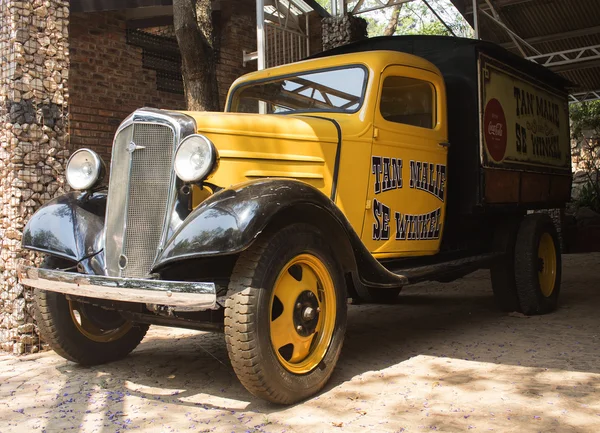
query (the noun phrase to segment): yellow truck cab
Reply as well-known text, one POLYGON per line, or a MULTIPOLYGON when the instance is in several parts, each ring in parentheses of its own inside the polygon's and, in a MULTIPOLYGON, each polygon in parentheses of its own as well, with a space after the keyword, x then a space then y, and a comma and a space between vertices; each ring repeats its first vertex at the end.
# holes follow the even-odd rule
POLYGON ((180 112, 142 108, 125 119, 115 135, 108 188, 103 186, 104 162, 92 150, 80 149, 72 155, 65 174, 73 191, 44 205, 29 221, 23 233, 23 247, 46 254, 42 267, 20 267, 20 282, 35 289, 36 315, 41 336, 63 357, 82 364, 104 363, 123 357, 139 344, 151 324, 223 331, 234 370, 249 392, 273 402, 289 404, 315 394, 326 384, 340 354, 346 326, 347 298, 366 303, 395 300, 403 286, 426 280, 449 282, 481 268, 490 268, 494 295, 501 309, 539 315, 556 309, 560 290, 561 260, 558 232, 548 216, 535 210, 562 207, 569 200, 571 179, 566 81, 545 69, 486 42, 456 38, 414 36, 376 38, 334 49, 303 61, 245 75, 232 84, 224 113, 180 112))

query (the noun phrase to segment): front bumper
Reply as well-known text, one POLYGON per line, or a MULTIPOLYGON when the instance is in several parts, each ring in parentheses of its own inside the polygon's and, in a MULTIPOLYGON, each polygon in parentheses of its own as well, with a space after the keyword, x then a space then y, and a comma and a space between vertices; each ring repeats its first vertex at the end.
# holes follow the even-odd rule
POLYGON ((71 295, 116 301, 144 303, 183 307, 192 307, 200 309, 216 309, 216 285, 211 282, 187 282, 144 279, 124 278, 84 274, 24 266, 19 266, 18 271, 19 280, 21 284, 39 289, 71 295))

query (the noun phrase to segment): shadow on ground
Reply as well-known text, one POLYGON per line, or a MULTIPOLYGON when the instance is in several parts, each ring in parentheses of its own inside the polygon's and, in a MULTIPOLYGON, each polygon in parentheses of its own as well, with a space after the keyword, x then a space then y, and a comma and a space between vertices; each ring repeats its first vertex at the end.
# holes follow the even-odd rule
MULTIPOLYGON (((457 282, 446 284, 423 284, 405 289, 394 305, 353 305, 349 307, 349 323, 343 352, 332 378, 321 396, 310 403, 316 412, 321 398, 341 399, 348 404, 354 404, 353 395, 361 395, 361 383, 368 382, 384 388, 396 384, 395 393, 421 380, 434 384, 428 394, 435 396, 440 383, 458 393, 490 392, 490 372, 496 368, 504 375, 507 367, 515 367, 503 382, 511 381, 509 392, 528 402, 553 393, 580 401, 589 400, 600 388, 600 374, 597 312, 600 307, 600 278, 596 269, 600 262, 600 255, 565 257, 561 308, 555 314, 530 318, 502 313, 496 309, 491 294, 488 273, 481 271, 457 282), (584 383, 564 381, 562 390, 550 373, 557 370, 592 374, 584 383), (413 360, 437 359, 423 373, 413 360), (473 367, 455 367, 456 359, 474 362, 473 367), (481 363, 492 364, 481 373, 481 363), (410 375, 420 373, 420 379, 410 375)), ((190 417, 199 410, 215 413, 214 417, 206 417, 214 423, 218 417, 236 417, 241 425, 250 412, 254 418, 253 431, 276 430, 285 426, 284 420, 275 421, 268 418, 293 409, 271 405, 253 397, 240 385, 229 363, 223 336, 219 334, 187 333, 163 328, 156 331, 123 361, 87 369, 59 360, 53 366, 63 384, 55 390, 57 415, 48 416, 45 429, 50 432, 72 427, 77 430, 97 414, 103 414, 104 432, 127 427, 132 419, 149 427, 162 425, 176 406, 180 416, 190 417), (144 402, 135 416, 125 402, 130 399, 144 402), (82 403, 87 409, 74 411, 69 404, 82 403)), ((426 422, 444 426, 446 431, 461 430, 469 421, 470 415, 448 419, 437 413, 426 422)), ((416 409, 408 404, 417 391, 413 387, 396 413, 416 409)), ((347 419, 347 407, 330 407, 330 414, 347 419)), ((549 418, 535 428, 552 431, 556 422, 549 418)), ((569 431, 587 431, 575 423, 569 425, 569 431)), ((453 410, 445 395, 439 397, 440 404, 449 404, 449 414, 453 410)))

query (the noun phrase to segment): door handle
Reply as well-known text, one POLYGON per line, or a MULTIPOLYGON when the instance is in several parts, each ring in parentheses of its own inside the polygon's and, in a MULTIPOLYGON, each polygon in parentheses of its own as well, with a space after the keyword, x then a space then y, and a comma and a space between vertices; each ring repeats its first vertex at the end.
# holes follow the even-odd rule
POLYGON ((443 147, 448 148, 452 145, 451 144, 450 142, 440 142, 439 145, 443 147))

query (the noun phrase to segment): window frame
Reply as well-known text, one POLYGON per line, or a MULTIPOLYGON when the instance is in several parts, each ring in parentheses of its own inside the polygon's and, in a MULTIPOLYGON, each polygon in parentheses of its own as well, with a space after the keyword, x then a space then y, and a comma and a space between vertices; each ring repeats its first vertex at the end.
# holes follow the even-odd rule
POLYGON ((391 74, 384 77, 382 83, 382 88, 378 106, 381 117, 388 122, 431 130, 435 129, 437 125, 437 90, 435 84, 430 81, 412 77, 391 74), (429 114, 431 122, 431 126, 427 127, 405 122, 391 120, 385 117, 382 111, 383 97, 385 89, 385 82, 391 78, 400 78, 413 81, 420 85, 423 84, 429 85, 431 92, 430 94, 431 98, 431 108, 430 113, 421 113, 424 114, 429 114))
POLYGON ((380 74, 379 85, 375 110, 375 116, 388 127, 397 128, 408 128, 416 133, 421 134, 425 131, 435 132, 439 132, 443 129, 442 108, 444 101, 440 100, 444 97, 445 93, 440 86, 443 86, 443 78, 438 74, 430 70, 407 65, 394 64, 386 67, 380 74), (434 117, 434 122, 432 128, 428 128, 405 123, 391 121, 384 118, 381 109, 381 105, 383 90, 383 84, 386 78, 396 76, 419 80, 429 84, 433 87, 434 117))
MULTIPOLYGON (((312 113, 327 113, 350 114, 354 114, 361 110, 367 97, 366 92, 370 77, 369 70, 364 64, 349 64, 338 66, 304 70, 286 74, 279 75, 271 77, 241 82, 231 89, 226 108, 228 113, 242 113, 238 111, 231 111, 236 96, 242 87, 272 82, 292 77, 296 77, 303 74, 309 74, 348 69, 359 68, 363 70, 365 74, 358 106, 352 110, 329 109, 325 110, 312 110, 308 109, 302 110, 297 110, 279 113, 267 113, 275 115, 290 115, 312 113)), ((245 113, 248 114, 259 114, 257 113, 245 113)))

